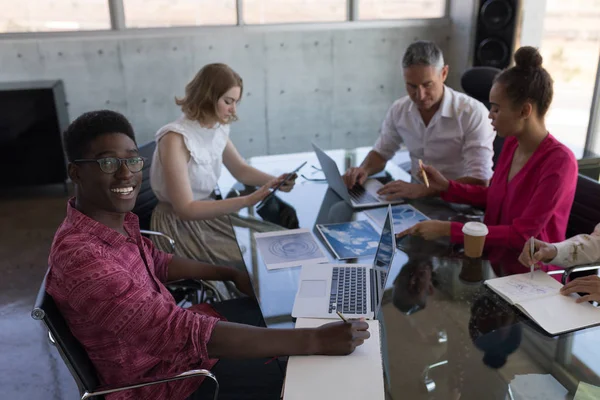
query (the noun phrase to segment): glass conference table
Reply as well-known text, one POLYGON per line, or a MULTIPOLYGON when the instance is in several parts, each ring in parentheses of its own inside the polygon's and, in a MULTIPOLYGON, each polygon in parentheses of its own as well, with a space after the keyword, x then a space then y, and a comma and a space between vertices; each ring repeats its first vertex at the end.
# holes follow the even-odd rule
MULTIPOLYGON (((600 386, 600 328, 596 327, 552 338, 515 309, 504 302, 483 285, 484 280, 496 276, 498 269, 485 260, 468 260, 462 254, 462 249, 443 240, 426 242, 419 238, 411 237, 400 241, 388 279, 378 319, 382 329, 382 350, 387 399, 573 399, 580 382, 600 386)), ((344 222, 369 218, 362 212, 355 212, 320 179, 324 178, 314 152, 252 158, 249 162, 254 166, 275 175, 286 172, 307 161, 292 192, 277 194, 282 203, 284 226, 296 217, 299 227, 311 230, 331 262, 371 263, 374 257, 340 261, 334 259, 315 227, 316 223, 344 222)), ((235 227, 236 235, 262 311, 267 325, 274 328, 293 327, 292 311, 300 271, 300 267, 267 270, 248 228, 235 227)), ((438 198, 408 202, 432 219, 449 220, 478 220, 482 213, 468 207, 446 204, 438 198)), ((328 151, 341 171, 362 161, 369 148, 328 151)), ((409 174, 397 166, 396 158, 388 163, 383 178, 410 180, 409 174)), ((241 213, 254 214, 255 210, 247 210, 241 213)))

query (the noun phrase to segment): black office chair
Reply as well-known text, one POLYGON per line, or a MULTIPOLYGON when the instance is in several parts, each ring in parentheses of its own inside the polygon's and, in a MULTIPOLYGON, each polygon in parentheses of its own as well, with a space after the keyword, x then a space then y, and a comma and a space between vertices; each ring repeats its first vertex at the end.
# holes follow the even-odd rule
POLYGON ((90 398, 103 399, 105 395, 126 390, 134 389, 146 386, 194 377, 204 376, 212 379, 215 383, 214 400, 218 398, 219 386, 217 379, 210 371, 202 369, 186 371, 180 374, 142 382, 133 383, 123 386, 116 387, 100 386, 96 371, 84 348, 72 334, 53 299, 45 290, 46 278, 44 278, 31 314, 32 318, 43 322, 48 331, 49 340, 54 344, 77 384, 82 400, 90 398))
MULTIPOLYGON (((490 110, 489 95, 494 79, 501 70, 493 67, 472 67, 464 72, 461 78, 461 85, 465 93, 470 96, 481 102, 490 110)), ((504 143, 504 138, 497 136, 495 137, 493 145, 494 154, 493 159, 493 165, 495 166, 504 143)))
MULTIPOLYGON (((172 238, 163 233, 150 230, 150 225, 152 213, 158 202, 150 184, 150 170, 153 154, 156 147, 156 142, 152 141, 147 144, 139 147, 139 155, 146 158, 142 172, 142 180, 134 208, 132 212, 137 215, 139 220, 141 233, 147 236, 157 236, 168 242, 172 253, 174 253, 176 244, 172 238)), ((178 304, 182 304, 188 302, 195 304, 206 302, 216 302, 217 300, 215 289, 201 281, 188 279, 170 283, 166 285, 178 304)))
POLYGON ((600 183, 586 176, 579 174, 576 189, 575 196, 568 223, 567 230, 567 238, 584 233, 588 234, 594 231, 595 226, 600 222, 600 209, 598 205, 600 201, 600 183))
MULTIPOLYGON (((588 234, 594 231, 595 227, 600 221, 600 210, 597 205, 600 199, 600 183, 586 176, 579 174, 578 179, 575 196, 568 223, 567 230, 567 238, 580 234, 588 234)), ((594 263, 592 264, 579 266, 567 269, 563 274, 563 284, 569 277, 573 279, 584 276, 596 274, 600 268, 600 263, 594 263)))
POLYGON ((167 235, 160 232, 152 231, 150 230, 150 226, 152 213, 158 202, 158 200, 152 190, 150 183, 150 170, 153 154, 156 147, 156 141, 152 141, 149 143, 138 148, 139 149, 140 156, 147 158, 142 171, 142 180, 134 208, 132 212, 138 216, 141 232, 145 235, 149 235, 158 236, 165 239, 169 243, 174 253, 175 247, 175 241, 167 235))
MULTIPOLYGON (((597 206, 600 195, 600 183, 586 176, 579 174, 578 179, 575 196, 568 223, 566 237, 568 238, 580 234, 588 234, 594 231, 595 227, 600 221, 600 210, 597 206)), ((600 267, 600 263, 591 263, 593 264, 584 265, 568 268, 563 271, 549 271, 548 273, 552 275, 557 274, 562 274, 562 282, 564 285, 569 278, 574 279, 585 276, 597 274, 600 267)))

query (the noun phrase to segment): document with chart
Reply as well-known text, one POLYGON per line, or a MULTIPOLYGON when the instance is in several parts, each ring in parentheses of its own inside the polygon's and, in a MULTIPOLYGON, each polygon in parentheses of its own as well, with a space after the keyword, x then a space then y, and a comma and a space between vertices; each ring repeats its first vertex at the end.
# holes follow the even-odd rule
POLYGON ((600 310, 587 302, 576 304, 577 294, 566 296, 559 293, 563 285, 541 270, 533 272, 533 277, 528 273, 514 275, 488 280, 484 283, 505 300, 519 309, 547 332, 553 335, 568 332, 595 325, 600 324, 600 310))
POLYGON ((317 224, 316 226, 325 242, 336 258, 342 260, 375 255, 380 239, 380 235, 367 220, 354 221, 344 223, 324 224, 317 224))
MULTIPOLYGON (((399 233, 411 228, 418 223, 429 220, 427 216, 419 211, 411 205, 406 204, 404 205, 397 205, 391 207, 394 224, 394 232, 399 233)), ((383 226, 386 217, 387 209, 385 208, 377 208, 365 211, 365 214, 378 226, 383 226)))
POLYGON ((316 264, 330 261, 323 252, 311 232, 307 229, 296 229, 261 233, 255 233, 254 236, 260 253, 268 270, 301 266, 303 264, 316 264))

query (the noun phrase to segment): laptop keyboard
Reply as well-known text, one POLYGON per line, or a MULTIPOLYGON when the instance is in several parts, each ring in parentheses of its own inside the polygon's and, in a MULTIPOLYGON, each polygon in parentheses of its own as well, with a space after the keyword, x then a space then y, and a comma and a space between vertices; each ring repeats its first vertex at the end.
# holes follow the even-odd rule
POLYGON ((349 314, 366 314, 367 310, 366 289, 366 267, 333 267, 332 278, 331 292, 328 312, 332 314, 338 311, 349 314))
POLYGON ((376 198, 366 191, 364 187, 359 185, 355 185, 354 187, 348 190, 350 197, 358 204, 362 204, 379 203, 380 201, 376 198))

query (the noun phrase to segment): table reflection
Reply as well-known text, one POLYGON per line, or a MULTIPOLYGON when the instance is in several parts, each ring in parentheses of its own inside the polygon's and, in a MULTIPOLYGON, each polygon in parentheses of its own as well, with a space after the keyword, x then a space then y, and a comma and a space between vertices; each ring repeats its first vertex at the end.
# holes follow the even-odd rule
MULTIPOLYGON (((461 246, 452 245, 446 238, 429 242, 417 237, 406 237, 396 243, 398 248, 386 284, 381 308, 378 318, 382 327, 382 350, 387 389, 391 398, 430 399, 490 399, 525 398, 548 388, 555 394, 563 390, 571 399, 580 381, 600 385, 600 328, 593 328, 552 338, 515 309, 503 301, 484 285, 484 281, 508 273, 501 262, 492 265, 486 258, 470 259, 464 256, 461 246)), ((308 181, 299 177, 293 192, 277 194, 269 214, 261 215, 246 209, 247 214, 262 217, 285 228, 298 227, 312 229, 318 241, 322 240, 315 225, 369 219, 364 212, 356 212, 321 181, 308 181)), ((236 235, 266 321, 270 327, 293 327, 292 310, 298 283, 299 268, 267 270, 247 228, 235 227, 236 235)), ((471 207, 445 203, 439 199, 426 199, 408 202, 430 218, 465 222, 482 219, 483 212, 471 207)), ((279 174, 303 161, 309 161, 302 173, 311 179, 322 179, 314 153, 300 153, 292 155, 259 157, 250 160, 251 164, 274 174, 279 174)), ((361 162, 368 148, 357 151, 328 151, 342 171, 361 162)), ((383 181, 398 179, 411 180, 407 172, 389 162, 385 173, 378 176, 383 181)), ((340 261, 335 259, 321 241, 323 252, 329 256, 332 263, 371 263, 374 257, 340 261)))

